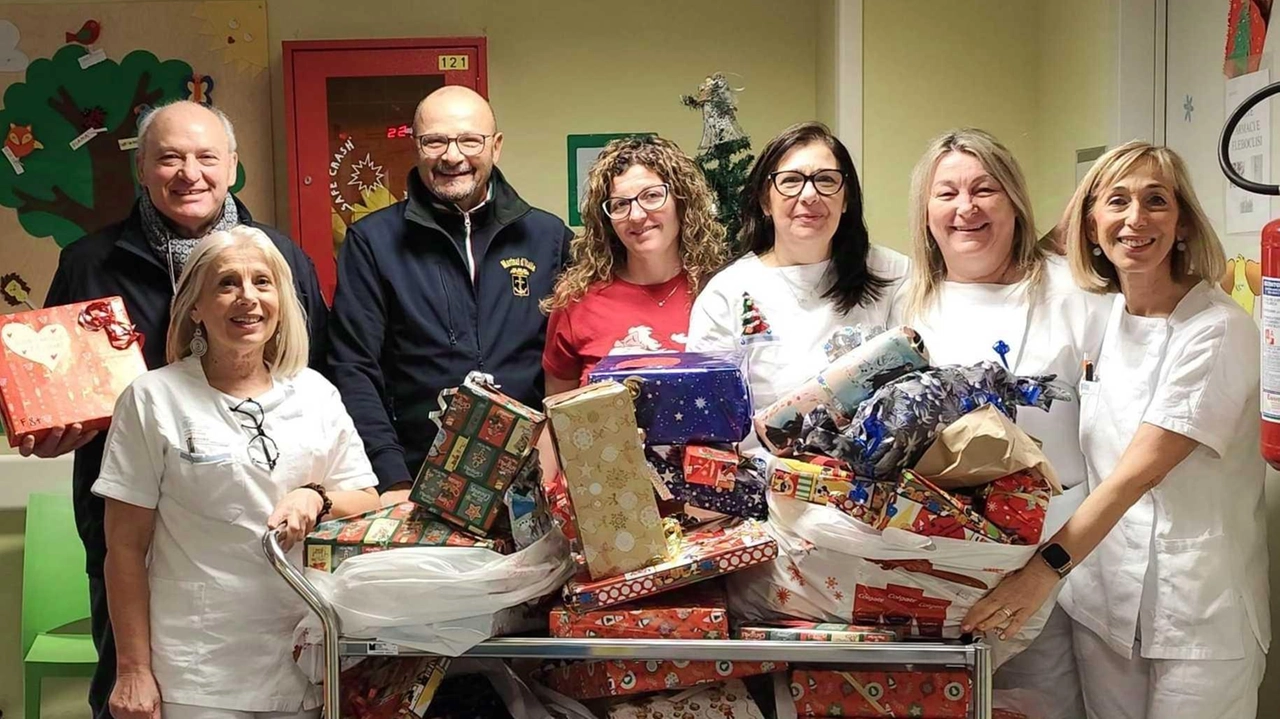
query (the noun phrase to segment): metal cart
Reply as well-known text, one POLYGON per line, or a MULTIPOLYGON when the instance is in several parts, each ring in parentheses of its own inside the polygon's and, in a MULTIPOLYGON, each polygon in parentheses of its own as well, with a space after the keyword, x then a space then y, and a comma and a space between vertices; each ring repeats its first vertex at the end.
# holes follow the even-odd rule
MULTIPOLYGON (((492 638, 465 652, 464 657, 483 658, 737 660, 769 660, 799 663, 963 665, 971 670, 973 679, 971 718, 991 719, 993 703, 991 649, 985 643, 844 643, 723 640, 639 640, 532 638, 492 638)), ((263 550, 275 569, 318 615, 322 624, 325 673, 324 688, 324 718, 337 719, 339 703, 339 672, 341 656, 383 655, 412 656, 425 654, 417 650, 381 641, 343 637, 337 612, 295 566, 288 561, 273 530, 263 536, 263 550)))

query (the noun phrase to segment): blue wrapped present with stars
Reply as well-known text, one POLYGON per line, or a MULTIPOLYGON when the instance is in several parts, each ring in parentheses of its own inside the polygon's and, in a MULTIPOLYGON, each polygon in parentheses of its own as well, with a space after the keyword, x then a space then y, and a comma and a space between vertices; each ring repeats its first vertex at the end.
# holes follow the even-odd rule
POLYGON ((589 375, 589 382, 616 381, 628 387, 633 395, 638 426, 646 432, 646 441, 652 444, 735 443, 744 439, 752 429, 752 401, 740 355, 735 353, 661 353, 640 355, 610 355, 601 360, 589 375))

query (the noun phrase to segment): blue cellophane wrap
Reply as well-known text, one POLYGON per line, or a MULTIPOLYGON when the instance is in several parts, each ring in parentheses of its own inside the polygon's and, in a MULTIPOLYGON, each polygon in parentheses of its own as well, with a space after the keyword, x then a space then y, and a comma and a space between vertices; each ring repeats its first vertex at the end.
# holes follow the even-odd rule
POLYGON ((1020 405, 1048 410, 1054 400, 1071 400, 1071 392, 1053 383, 1055 376, 1018 377, 996 362, 985 361, 972 365, 953 365, 926 369, 908 374, 881 388, 861 406, 848 425, 839 429, 825 407, 819 407, 806 415, 801 435, 801 450, 830 456, 848 463, 857 475, 884 481, 893 480, 901 470, 912 468, 942 430, 965 414, 987 404, 993 405, 1012 420, 1016 420, 1016 407, 1020 405))
POLYGON ((752 401, 739 356, 731 353, 663 353, 642 355, 610 355, 601 360, 588 376, 591 382, 611 380, 636 388, 635 404, 637 425, 646 432, 646 442, 653 444, 739 442, 747 436, 752 426, 752 401))
POLYGON ((766 496, 768 484, 763 474, 753 461, 745 460, 739 462, 733 489, 722 489, 713 486, 686 482, 683 473, 684 447, 673 445, 650 445, 645 448, 646 457, 675 498, 695 507, 734 516, 760 520, 768 519, 768 510, 766 496))

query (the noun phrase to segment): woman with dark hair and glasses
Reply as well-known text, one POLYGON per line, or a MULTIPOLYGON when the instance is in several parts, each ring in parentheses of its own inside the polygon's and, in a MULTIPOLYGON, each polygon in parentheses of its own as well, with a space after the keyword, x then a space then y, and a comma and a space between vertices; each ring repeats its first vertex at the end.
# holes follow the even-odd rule
POLYGON ((570 244, 572 263, 555 284, 553 294, 542 301, 543 310, 550 313, 543 361, 547 395, 577 388, 600 358, 613 352, 631 353, 684 351, 693 299, 699 287, 726 259, 725 231, 716 219, 713 195, 701 171, 675 143, 651 135, 611 141, 590 170, 582 214, 585 231, 570 244))
POLYGON ((839 328, 852 325, 885 326, 889 311, 889 299, 909 267, 906 256, 871 244, 863 218, 862 197, 854 164, 846 148, 823 124, 812 122, 791 126, 764 148, 752 169, 744 189, 740 243, 745 252, 710 280, 694 304, 687 346, 690 351, 746 349, 749 353, 749 378, 756 407, 761 408, 810 379, 828 363, 823 346, 839 328))
POLYGON ((224 719, 317 717, 320 695, 292 660, 292 631, 308 609, 262 557, 260 540, 267 528, 279 528, 293 561, 301 565, 301 549, 292 549, 323 515, 350 515, 377 508, 376 480, 359 438, 334 386, 306 365, 309 345, 305 320, 287 262, 262 231, 242 226, 210 235, 193 249, 176 288, 167 335, 167 365, 137 378, 118 400, 94 493, 105 498, 106 578, 119 672, 109 703, 115 719, 224 719))

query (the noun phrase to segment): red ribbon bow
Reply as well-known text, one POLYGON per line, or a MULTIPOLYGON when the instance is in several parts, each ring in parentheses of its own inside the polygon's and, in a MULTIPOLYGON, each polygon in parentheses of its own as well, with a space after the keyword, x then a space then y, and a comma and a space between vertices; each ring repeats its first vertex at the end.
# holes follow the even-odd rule
POLYGON ((105 301, 97 301, 88 303, 78 316, 78 324, 83 328, 90 331, 103 331, 107 334, 110 345, 117 350, 124 350, 136 341, 140 349, 144 342, 144 335, 137 331, 135 325, 121 321, 115 314, 110 304, 105 301))

